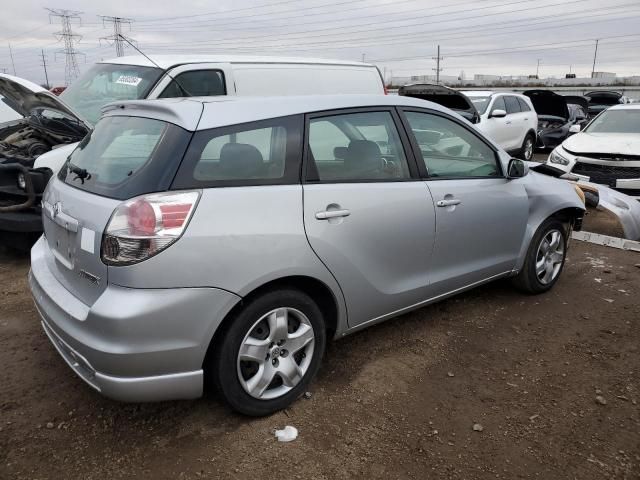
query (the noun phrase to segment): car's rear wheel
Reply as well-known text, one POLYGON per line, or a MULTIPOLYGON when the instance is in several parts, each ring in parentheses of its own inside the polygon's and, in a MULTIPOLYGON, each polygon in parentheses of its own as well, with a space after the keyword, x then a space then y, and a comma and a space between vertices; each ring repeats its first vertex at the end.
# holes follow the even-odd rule
POLYGON ((219 341, 214 345, 209 365, 205 365, 219 392, 233 409, 246 415, 257 416, 268 415, 286 407, 303 393, 318 370, 324 351, 326 339, 325 326, 321 311, 313 300, 305 293, 292 289, 281 289, 268 292, 251 300, 230 322, 219 341))
POLYGON ((533 157, 535 145, 535 140, 534 136, 529 132, 525 137, 521 149, 520 157, 524 160, 531 161, 533 157))
POLYGON ((523 291, 534 294, 546 292, 554 286, 560 276, 565 262, 567 247, 567 230, 566 225, 556 219, 551 218, 546 220, 539 228, 531 241, 523 267, 519 273, 514 279, 514 284, 523 291))

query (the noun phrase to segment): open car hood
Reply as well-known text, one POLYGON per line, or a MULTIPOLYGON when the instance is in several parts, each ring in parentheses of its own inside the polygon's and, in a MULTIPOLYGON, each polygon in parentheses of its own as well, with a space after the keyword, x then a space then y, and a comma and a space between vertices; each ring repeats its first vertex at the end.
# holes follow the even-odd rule
POLYGON ((562 96, 548 90, 529 90, 522 93, 527 96, 528 96, 531 100, 535 110, 538 115, 545 115, 569 119, 569 112, 566 99, 562 96))
POLYGON ((478 123, 479 119, 479 114, 470 99, 465 95, 455 90, 441 85, 431 84, 412 84, 401 86, 398 91, 398 95, 421 99, 433 102, 453 110, 468 120, 472 123, 478 123))
POLYGON ((589 101, 587 97, 574 95, 564 95, 567 104, 571 104, 578 105, 582 106, 585 110, 586 111, 588 109, 589 101))
POLYGON ((75 112, 59 98, 40 86, 22 78, 4 74, 0 74, 0 101, 24 118, 29 117, 32 111, 36 109, 47 109, 54 110, 75 119, 79 122, 89 131, 93 128, 90 123, 84 120, 80 115, 75 112))

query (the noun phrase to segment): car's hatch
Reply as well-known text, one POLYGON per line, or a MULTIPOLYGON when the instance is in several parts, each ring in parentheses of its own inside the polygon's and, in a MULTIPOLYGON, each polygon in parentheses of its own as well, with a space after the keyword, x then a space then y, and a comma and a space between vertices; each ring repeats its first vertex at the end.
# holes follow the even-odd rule
POLYGON ((100 260, 100 249, 102 234, 111 216, 119 201, 92 194, 65 184, 57 178, 53 178, 50 182, 43 200, 43 224, 45 237, 48 245, 48 263, 53 274, 71 293, 87 305, 92 305, 107 285, 107 266, 100 260))
POLYGON ((535 110, 538 115, 546 115, 558 117, 565 119, 569 119, 569 112, 566 99, 562 96, 548 90, 529 90, 522 93, 530 98, 535 110))
POLYGON ((400 87, 398 94, 402 96, 407 96, 433 102, 453 110, 474 124, 479 122, 479 114, 472 102, 467 96, 455 90, 441 85, 425 84, 413 84, 400 87))

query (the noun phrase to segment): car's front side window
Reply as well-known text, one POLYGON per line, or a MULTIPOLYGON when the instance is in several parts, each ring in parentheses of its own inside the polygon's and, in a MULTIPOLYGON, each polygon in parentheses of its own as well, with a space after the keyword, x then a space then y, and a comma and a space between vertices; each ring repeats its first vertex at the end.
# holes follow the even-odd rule
POLYGON ((371 181, 396 181, 409 178, 410 174, 404 150, 391 113, 387 111, 343 114, 310 119, 309 130, 309 161, 311 168, 307 168, 308 180, 326 182, 371 181))
POLYGON ((436 178, 462 178, 495 177, 501 176, 495 153, 490 147, 469 130, 454 121, 440 115, 418 112, 405 112, 406 118, 420 150, 429 177, 436 178))
POLYGON ((507 115, 508 114, 520 113, 520 106, 518 100, 518 98, 513 96, 506 96, 504 97, 506 108, 507 115))
POLYGON ((495 98, 491 107, 491 112, 495 111, 496 110, 501 110, 506 111, 505 101, 503 96, 499 96, 495 98))

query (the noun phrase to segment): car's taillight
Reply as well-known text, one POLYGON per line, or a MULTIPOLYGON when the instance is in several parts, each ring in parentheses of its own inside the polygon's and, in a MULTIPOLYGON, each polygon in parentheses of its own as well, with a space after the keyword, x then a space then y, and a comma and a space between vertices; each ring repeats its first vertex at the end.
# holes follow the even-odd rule
POLYGON ((108 265, 129 265, 140 262, 160 252, 176 241, 183 233, 196 207, 200 194, 197 190, 188 192, 170 192, 144 195, 121 203, 112 216, 103 236, 101 251, 101 257, 103 262, 108 265))

